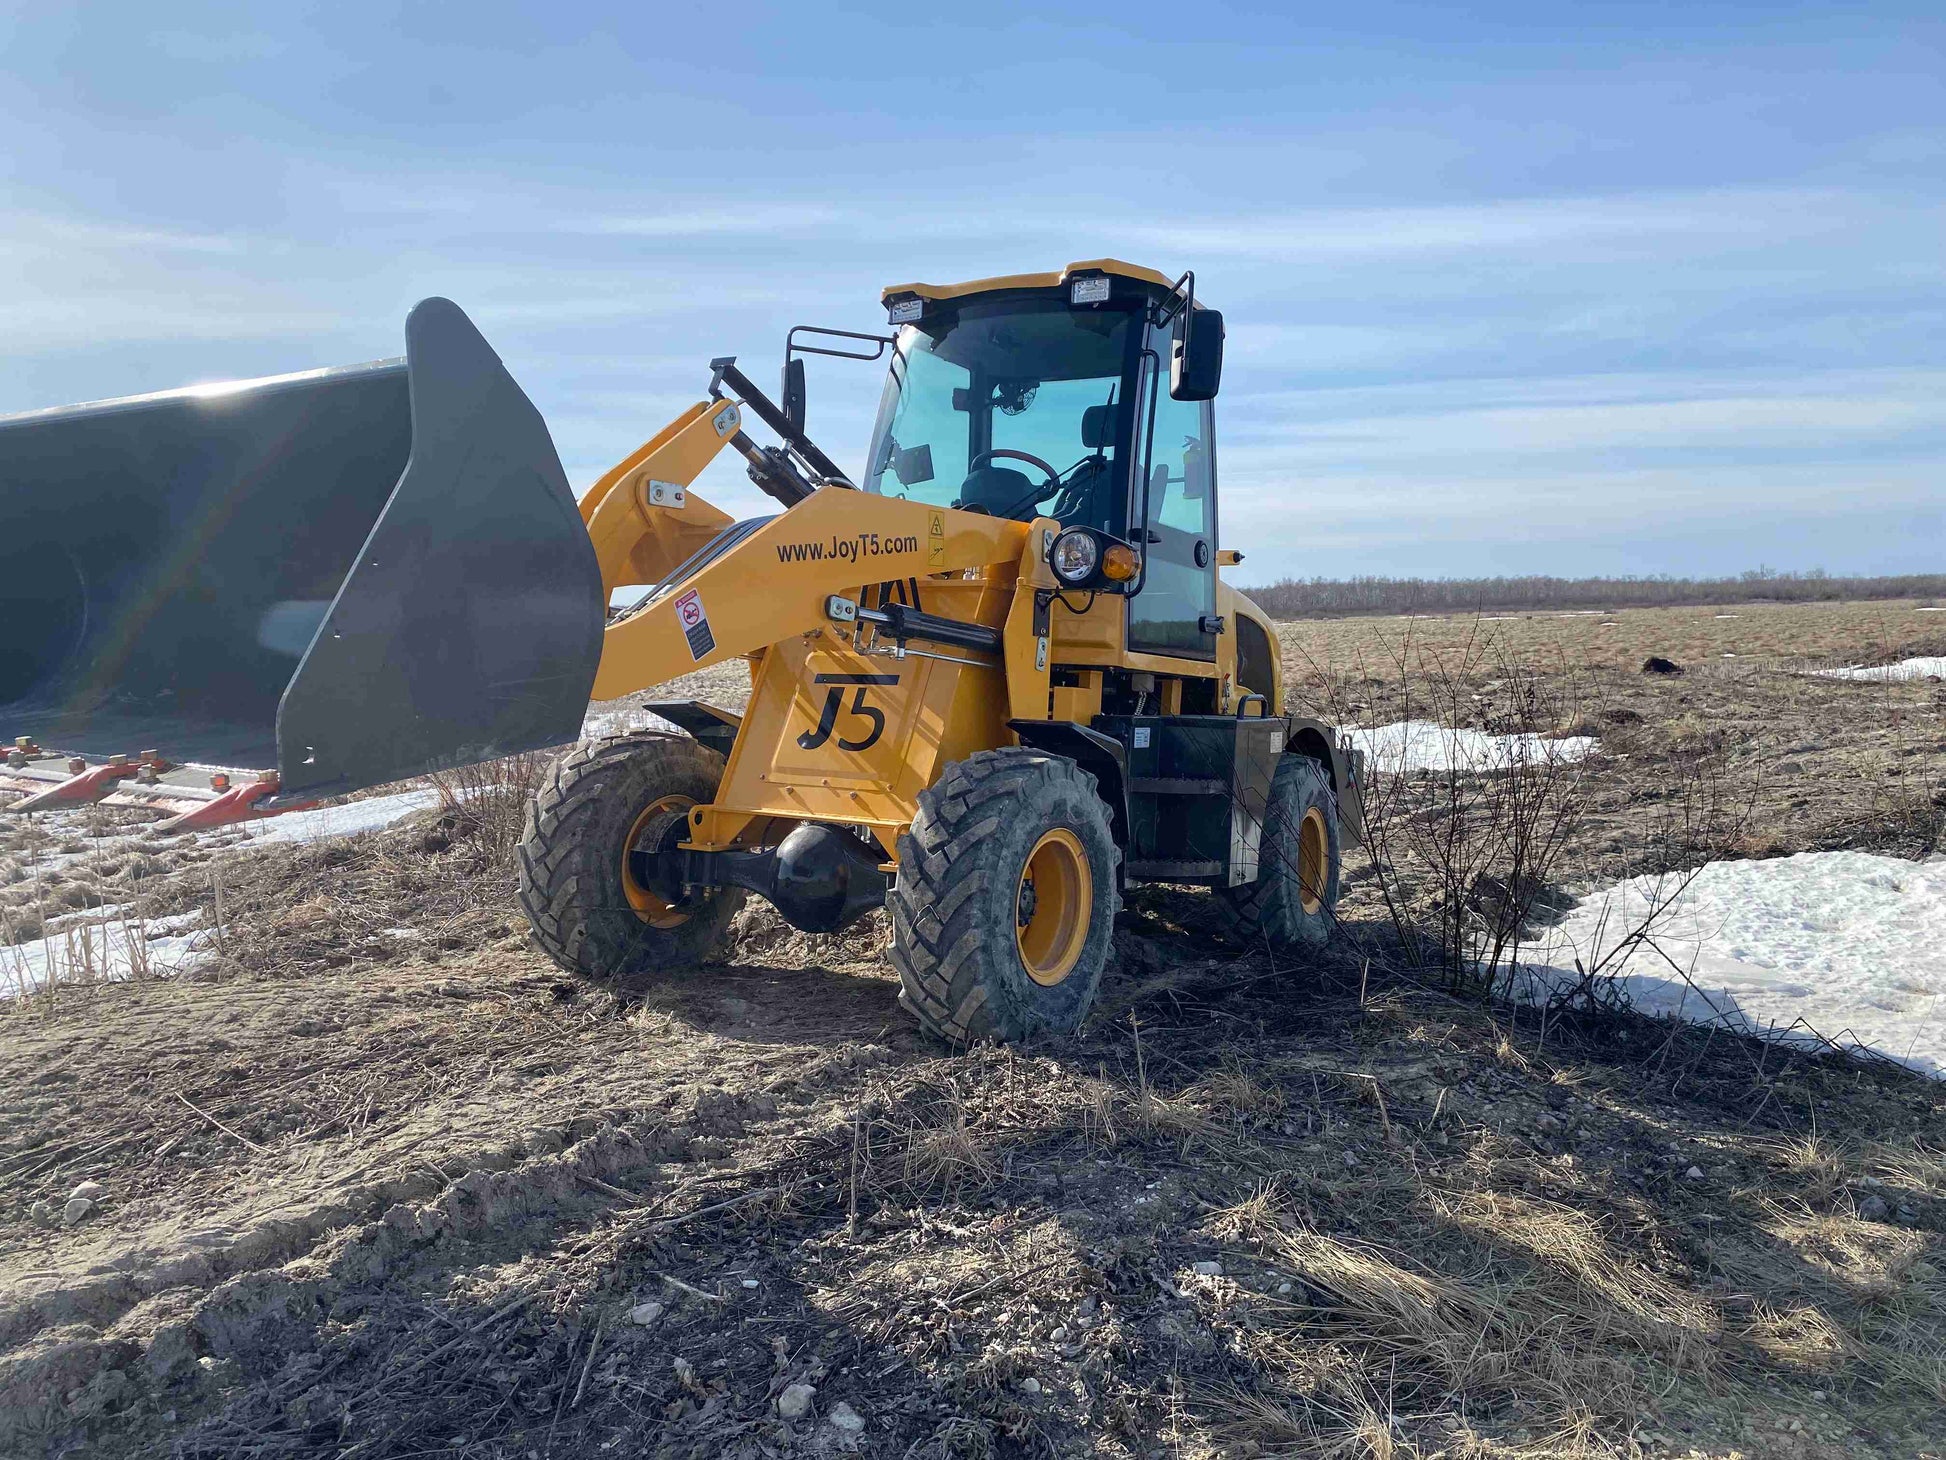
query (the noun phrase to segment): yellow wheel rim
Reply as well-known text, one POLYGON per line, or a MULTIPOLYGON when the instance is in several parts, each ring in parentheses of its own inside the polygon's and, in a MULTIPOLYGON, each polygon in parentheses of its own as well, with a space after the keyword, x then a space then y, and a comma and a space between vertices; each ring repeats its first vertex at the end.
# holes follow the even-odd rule
POLYGON ((631 862, 631 856, 646 831, 670 814, 685 814, 695 803, 692 798, 671 794, 649 803, 637 817, 625 839, 621 855, 621 878, 625 896, 636 915, 651 926, 660 929, 673 928, 687 921, 690 914, 675 907, 637 880, 631 862))
POLYGON ((1298 873, 1300 905, 1307 915, 1314 915, 1322 908, 1328 873, 1329 847, 1329 832, 1322 810, 1314 807, 1307 809, 1300 824, 1298 842, 1298 873))
POLYGON ((1076 834, 1062 827, 1046 831, 1033 847, 1022 870, 1017 888, 1015 928, 1019 956, 1031 980, 1044 987, 1058 985, 1073 971, 1086 942, 1092 910, 1093 879, 1085 849, 1076 834))

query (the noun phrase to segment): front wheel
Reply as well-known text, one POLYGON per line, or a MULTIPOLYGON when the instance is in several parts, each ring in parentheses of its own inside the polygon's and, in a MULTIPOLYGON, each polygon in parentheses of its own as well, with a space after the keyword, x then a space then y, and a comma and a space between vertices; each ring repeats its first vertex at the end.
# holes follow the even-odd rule
POLYGON ((911 831, 900 838, 898 883, 887 899, 892 925, 891 960, 901 980, 901 1001, 932 1031, 960 1044, 988 1038, 1010 1041, 1076 1029, 1092 1006, 1110 946, 1118 898, 1116 876, 1119 856, 1094 778, 1069 760, 1021 747, 979 752, 948 767, 936 785, 922 794, 911 831))
POLYGON ((1290 752, 1280 757, 1273 781, 1260 847, 1258 879, 1224 891, 1244 937, 1251 942, 1266 940, 1274 951, 1288 953, 1311 952, 1323 947, 1331 939, 1340 887, 1341 838, 1335 793, 1323 764, 1307 756, 1290 752))
POLYGON ((690 808, 713 800, 725 763, 722 756, 686 736, 638 732, 578 745, 559 758, 530 803, 519 851, 518 897, 540 947, 558 966, 590 980, 638 988, 664 969, 697 963, 718 941, 746 895, 737 888, 688 894, 660 885, 655 873, 658 853, 682 838, 690 808))

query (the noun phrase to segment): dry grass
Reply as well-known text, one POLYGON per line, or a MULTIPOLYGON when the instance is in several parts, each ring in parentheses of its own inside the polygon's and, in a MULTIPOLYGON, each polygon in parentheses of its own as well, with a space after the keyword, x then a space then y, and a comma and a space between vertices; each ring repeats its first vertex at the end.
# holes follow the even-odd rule
MULTIPOLYGON (((1763 1073, 1727 1042, 1680 1035, 1663 1057, 1571 1019, 1549 1033, 1378 976, 1323 992, 1243 958, 1193 961, 1072 1046, 946 1054, 897 1021, 881 974, 731 962, 678 979, 641 1007, 572 996, 466 886, 478 857, 460 841, 435 851, 423 830, 236 863, 228 984, 110 990, 93 1011, 45 1020, 33 1061, 80 1079, 23 1094, 23 1141, 0 1149, 16 1191, 55 1194, 88 1173, 177 1222, 242 1190, 330 1191, 329 1164, 397 1151, 409 1190, 263 1275, 318 1295, 309 1316, 262 1326, 196 1404, 173 1390, 118 1413, 130 1439, 166 1434, 182 1454, 319 1454, 288 1406, 295 1392, 333 1416, 332 1445, 602 1457, 610 1440, 698 1455, 807 1446, 775 1417, 775 1393, 801 1378, 869 1418, 866 1452, 935 1457, 1012 1454, 1560 1457, 1635 1456, 1649 1427, 1716 1453, 1763 1454, 1773 1418, 1795 1417, 1857 1454, 1909 1455, 1939 1399, 1946 1193, 1938 1111, 1904 1077, 1778 1056, 1763 1073), (105 1074, 148 1059, 164 1007, 200 1029, 222 1015, 224 1051, 174 1060, 152 1083, 105 1074), (1913 1205, 1914 1222, 1860 1220, 1866 1191, 1913 1205), (774 1024, 725 1010, 763 980, 774 1024), (129 1140, 117 1164, 63 1164, 105 1139, 129 1140), (361 1256, 397 1228, 415 1234, 387 1267, 361 1256), (652 1328, 626 1321, 651 1296, 669 1310, 652 1328), (1702 1187, 1679 1178, 1692 1160, 1722 1173, 1702 1187)), ((1144 898, 1153 941, 1203 903, 1144 898)), ((139 1453, 96 1428, 101 1453, 139 1453)))
MULTIPOLYGON (((1151 887, 1131 896, 1099 1020, 1072 1044, 949 1053, 912 1030, 872 939, 793 936, 766 909, 745 910, 720 964, 677 971, 635 1004, 574 985, 525 948, 506 899, 506 821, 470 830, 461 819, 515 778, 453 788, 437 824, 345 844, 277 850, 227 863, 222 980, 111 987, 0 1028, 10 1122, 0 1146, 0 1288, 73 1298, 65 1318, 7 1307, 4 1381, 82 1352, 101 1372, 55 1375, 31 1396, 62 1443, 104 1457, 371 1454, 762 1456, 842 1451, 824 1416, 842 1399, 868 1421, 858 1453, 940 1460, 999 1455, 1388 1457, 1937 1456, 1946 1386, 1946 1103, 1918 1078, 1611 1015, 1510 1013, 1432 991, 1374 958, 1296 970, 1226 941, 1206 898, 1151 887), (92 1175, 115 1193, 101 1220, 73 1234, 29 1213, 92 1175), (182 1233, 229 1232, 247 1207, 264 1221, 232 1245, 183 1256, 182 1233), (814 1417, 786 1425, 774 1401, 794 1382, 818 1388, 814 1417), (221 1348, 176 1374, 161 1360, 177 1332, 221 1348), (171 1263, 167 1303, 134 1303, 162 1260, 171 1263), (648 1298, 666 1309, 651 1325, 628 1316, 648 1298)), ((1625 657, 1583 702, 1547 706, 1549 726, 1599 729, 1615 754, 1591 786, 1569 850, 1592 867, 1612 833, 1615 862, 1681 862, 1681 760, 1790 754, 1819 769, 1764 802, 1795 835, 1857 836, 1858 784, 1827 806, 1819 754, 1894 753, 1885 707, 1919 745, 1932 690, 1711 673, 1648 683, 1625 657)), ((1451 709, 1500 724, 1520 703, 1489 662, 1451 709)), ((1351 944, 1380 946, 1390 925, 1362 877, 1344 906, 1351 944)), ((191 866, 159 880, 206 898, 209 872, 191 866)), ((1357 686, 1373 719, 1385 708, 1377 682, 1357 686)))

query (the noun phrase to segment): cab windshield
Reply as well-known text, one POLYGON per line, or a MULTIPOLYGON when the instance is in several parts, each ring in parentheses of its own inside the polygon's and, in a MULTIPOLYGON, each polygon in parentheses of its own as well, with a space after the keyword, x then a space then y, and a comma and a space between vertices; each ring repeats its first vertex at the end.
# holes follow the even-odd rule
POLYGON ((1025 521, 1041 515, 1117 533, 1122 515, 1128 384, 1139 333, 1135 315, 1115 310, 1070 310, 1062 300, 995 299, 943 307, 901 331, 872 438, 865 485, 869 491, 1025 521))

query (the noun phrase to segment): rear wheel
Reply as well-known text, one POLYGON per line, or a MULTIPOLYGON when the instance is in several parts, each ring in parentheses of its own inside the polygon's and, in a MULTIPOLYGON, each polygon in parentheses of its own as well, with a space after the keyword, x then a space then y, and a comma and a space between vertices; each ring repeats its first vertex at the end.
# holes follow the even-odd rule
POLYGON ((1076 1029, 1092 1005, 1109 949, 1117 906, 1116 869, 1119 855, 1093 778, 1069 760, 1022 748, 979 752, 948 767, 936 785, 919 797, 919 814, 899 845, 898 882, 886 901, 892 922, 891 959, 901 978, 901 1001, 932 1031, 958 1043, 993 1038, 1010 1041, 1076 1029))
POLYGON ((1292 753, 1281 756, 1273 779, 1268 813, 1261 842, 1257 880, 1224 891, 1244 935, 1251 942, 1264 938, 1276 952, 1315 951, 1330 940, 1340 885, 1341 838, 1335 794, 1324 766, 1308 756, 1292 753))
POLYGON ((603 739, 574 747, 559 759, 530 803, 519 853, 518 896, 541 949, 561 967, 592 980, 638 987, 666 968, 696 963, 715 945, 745 897, 740 889, 720 889, 686 896, 657 876, 658 853, 682 838, 691 807, 713 800, 725 762, 722 756, 687 737, 645 733, 603 739))

